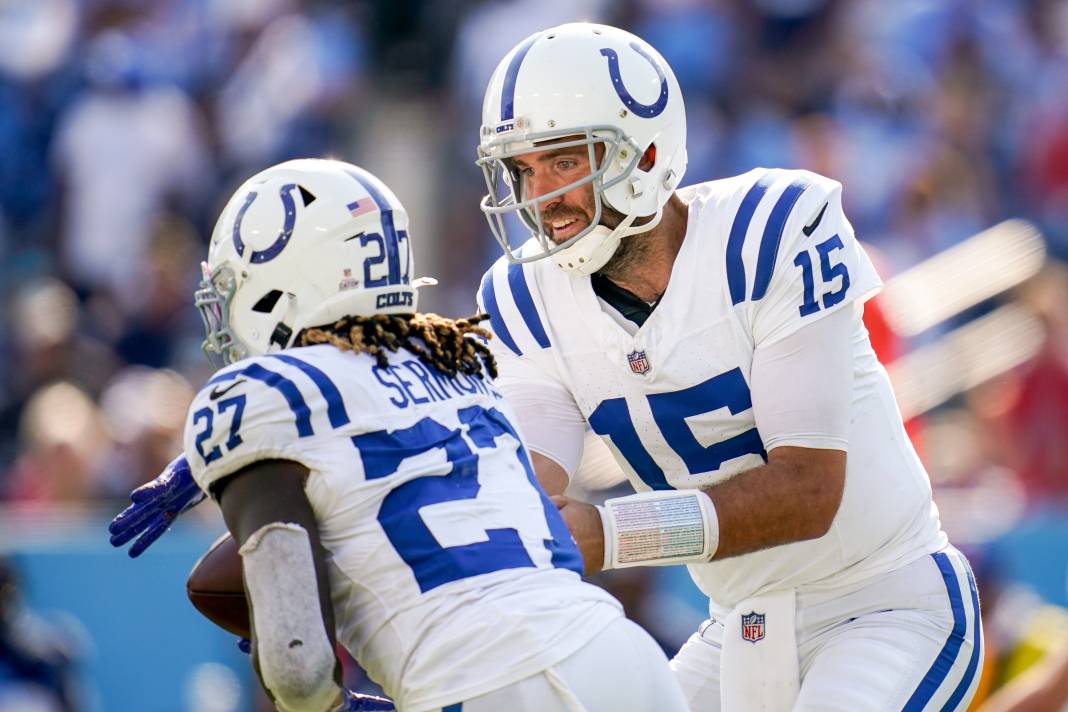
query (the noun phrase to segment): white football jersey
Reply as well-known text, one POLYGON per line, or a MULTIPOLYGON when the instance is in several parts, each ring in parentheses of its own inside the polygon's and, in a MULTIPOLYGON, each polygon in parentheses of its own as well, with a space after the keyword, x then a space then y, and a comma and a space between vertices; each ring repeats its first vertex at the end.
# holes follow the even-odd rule
POLYGON ((467 376, 446 377, 404 350, 389 356, 389 367, 380 368, 373 357, 323 345, 290 349, 241 361, 219 371, 193 400, 186 428, 185 451, 197 483, 207 491, 216 481, 259 459, 284 459, 299 462, 311 471, 306 487, 328 555, 338 639, 404 710, 436 709, 516 682, 566 658, 622 614, 618 603, 605 592, 580 580, 581 557, 555 507, 537 485, 527 455, 515 431, 510 409, 487 379, 467 376))
MULTIPOLYGON (((567 275, 548 260, 513 265, 501 258, 482 279, 479 306, 490 314, 501 377, 497 383, 529 428, 537 418, 519 396, 538 386, 538 411, 559 421, 585 423, 607 443, 636 490, 705 487, 766 463, 766 445, 812 446, 803 440, 766 442, 754 420, 750 387, 754 349, 777 341, 840 309, 856 309, 852 364, 854 372, 845 492, 831 530, 820 538, 690 567, 693 578, 719 611, 760 592, 786 587, 835 588, 887 571, 945 545, 926 474, 905 433, 886 372, 877 361, 860 318, 860 304, 880 289, 880 281, 841 210, 840 183, 806 171, 756 169, 743 175, 688 187, 678 194, 690 206, 687 231, 663 298, 641 328, 623 325, 596 296, 589 278, 567 275)), ((539 447, 537 432, 528 432, 528 447, 550 455, 553 443, 539 447)), ((560 462, 573 473, 575 462, 560 462)))

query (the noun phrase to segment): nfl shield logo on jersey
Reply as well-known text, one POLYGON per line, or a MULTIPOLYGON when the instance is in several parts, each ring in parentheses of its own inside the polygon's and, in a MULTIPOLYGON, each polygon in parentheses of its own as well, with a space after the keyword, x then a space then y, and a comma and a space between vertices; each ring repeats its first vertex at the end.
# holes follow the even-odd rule
POLYGON ((650 365, 648 360, 644 351, 634 351, 627 356, 631 371, 638 375, 645 375, 650 369, 650 365))
POLYGON ((764 638, 765 634, 765 614, 752 612, 741 616, 741 633, 743 640, 755 643, 764 638))

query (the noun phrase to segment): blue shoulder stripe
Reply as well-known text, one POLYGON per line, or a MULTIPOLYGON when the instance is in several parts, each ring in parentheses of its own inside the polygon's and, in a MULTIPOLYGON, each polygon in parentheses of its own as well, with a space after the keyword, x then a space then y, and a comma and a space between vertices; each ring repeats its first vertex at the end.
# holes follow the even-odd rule
POLYGON ((311 422, 311 412, 298 388, 292 381, 281 374, 264 368, 255 362, 243 368, 218 375, 209 380, 208 385, 225 381, 233 380, 241 376, 246 376, 260 381, 279 392, 287 402, 296 419, 296 425, 299 437, 306 437, 314 434, 311 422))
POLYGON ((924 677, 904 707, 902 712, 922 712, 947 677, 955 662, 964 641, 966 625, 966 616, 960 587, 954 567, 948 556, 941 551, 932 555, 943 577, 950 600, 953 617, 953 627, 946 642, 924 677))
POLYGON ((745 266, 742 257, 742 250, 748 229, 756 209, 767 190, 776 177, 776 173, 768 173, 761 177, 749 190, 743 199, 733 222, 729 235, 726 251, 727 278, 732 304, 738 304, 745 300, 746 288, 745 266))
POLYGON ((518 346, 512 337, 500 313, 499 306, 496 299, 493 283, 493 269, 491 268, 484 276, 481 291, 484 307, 490 318, 491 327, 496 337, 518 356, 523 355, 518 346))
POLYGON ((318 368, 298 358, 284 354, 268 354, 273 358, 295 367, 305 373, 315 384, 326 401, 329 421, 332 427, 337 428, 346 425, 350 422, 340 391, 324 372, 318 368))
POLYGON ((537 343, 542 348, 548 348, 550 343, 543 324, 532 297, 522 264, 512 263, 508 265, 508 282, 513 299, 527 327, 537 343))
POLYGON ((759 248, 754 285, 751 300, 758 300, 764 296, 770 284, 776 262, 777 254, 785 226, 791 211, 800 196, 808 187, 809 183, 802 179, 794 182, 785 189, 775 204, 766 223, 759 248))

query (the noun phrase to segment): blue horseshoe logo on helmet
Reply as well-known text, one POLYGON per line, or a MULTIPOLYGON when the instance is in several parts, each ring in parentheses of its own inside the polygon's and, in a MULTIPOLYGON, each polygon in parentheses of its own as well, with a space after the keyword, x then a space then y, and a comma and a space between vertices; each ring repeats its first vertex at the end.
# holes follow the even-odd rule
POLYGON ((653 104, 643 104, 635 100, 624 85, 619 70, 619 62, 617 53, 612 48, 601 48, 600 53, 608 59, 608 67, 614 88, 620 99, 631 112, 642 118, 654 118, 663 112, 666 106, 668 97, 668 85, 665 74, 654 58, 637 43, 632 41, 629 46, 650 63, 655 70, 660 81, 660 91, 658 99, 653 104))
MULTIPOLYGON (((294 200, 290 192, 298 186, 294 184, 286 184, 279 190, 284 210, 284 224, 276 240, 269 246, 263 250, 253 251, 250 258, 251 263, 262 263, 272 260, 285 248, 292 235, 295 224, 296 213, 294 200)), ((243 204, 238 212, 232 232, 232 237, 235 248, 239 256, 244 256, 245 246, 240 234, 241 223, 247 210, 257 197, 257 193, 253 191, 246 196, 243 204)))

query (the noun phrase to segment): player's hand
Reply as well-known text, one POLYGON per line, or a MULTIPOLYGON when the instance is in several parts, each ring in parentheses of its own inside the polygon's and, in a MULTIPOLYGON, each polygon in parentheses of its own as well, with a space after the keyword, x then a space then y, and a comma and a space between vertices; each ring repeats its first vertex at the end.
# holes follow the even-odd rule
POLYGON ((118 548, 136 538, 128 553, 133 559, 141 554, 165 532, 179 515, 202 501, 205 496, 193 479, 187 460, 183 454, 174 459, 156 479, 132 491, 130 497, 132 503, 112 520, 108 528, 111 535, 109 543, 118 548))
POLYGON ((396 708, 391 700, 382 697, 370 695, 360 694, 347 690, 344 691, 345 699, 343 705, 337 712, 382 712, 395 711, 396 708))
POLYGON ((586 576, 594 574, 602 569, 604 558, 604 530, 600 514, 593 505, 561 495, 555 495, 550 498, 558 509, 577 544, 584 562, 584 572, 586 576))

